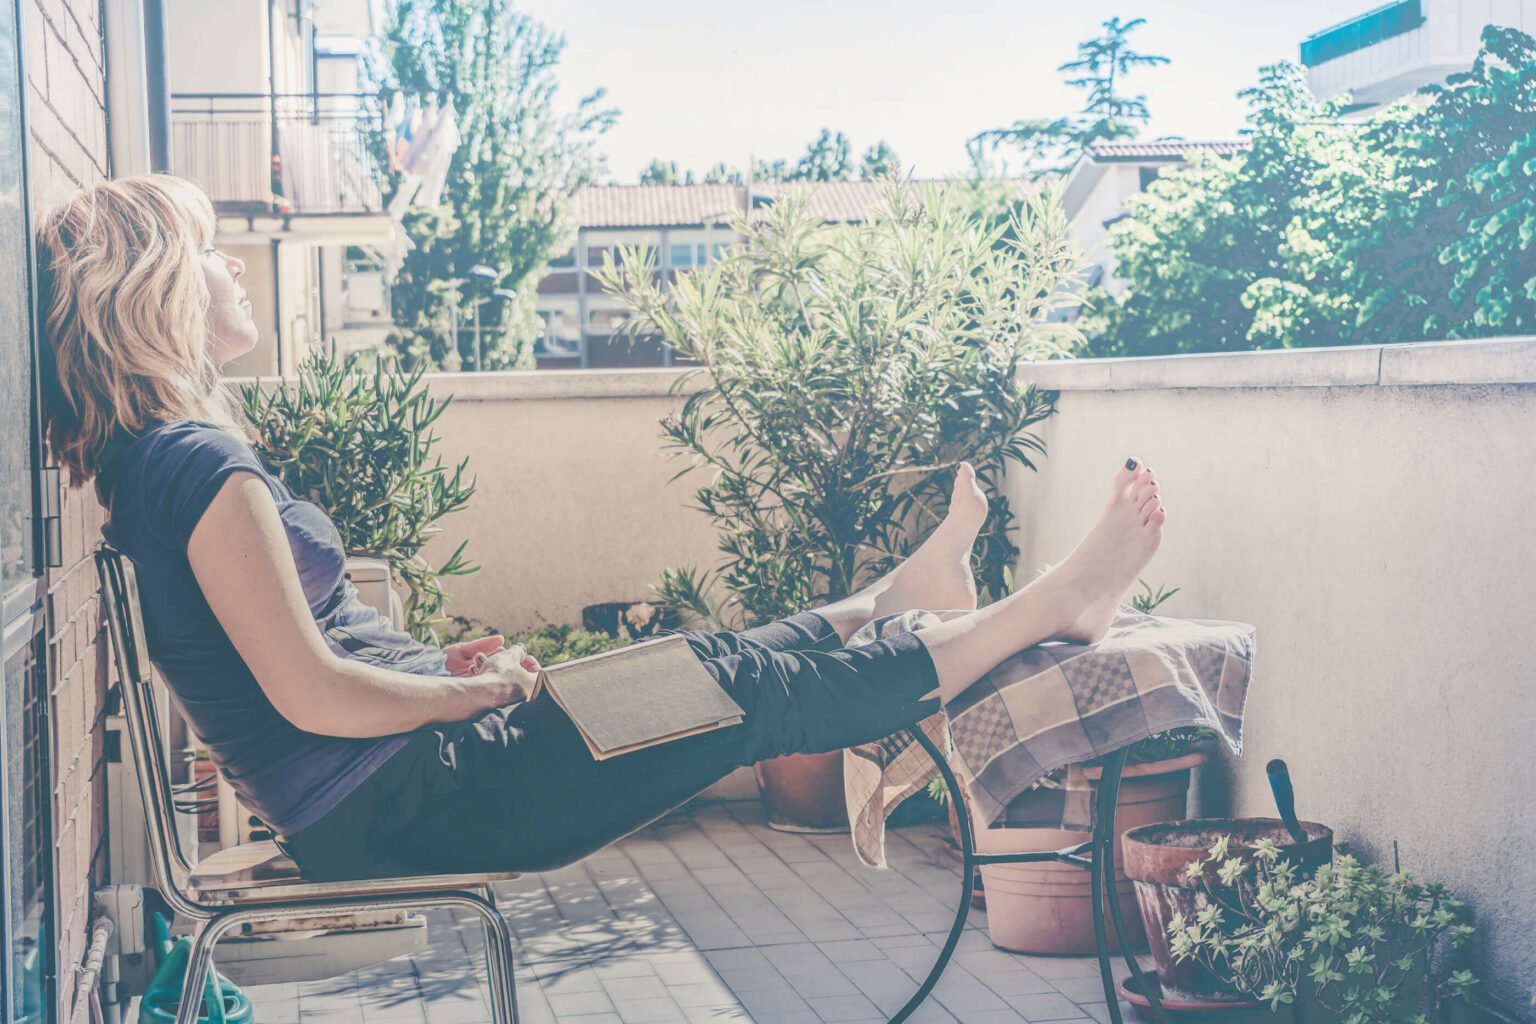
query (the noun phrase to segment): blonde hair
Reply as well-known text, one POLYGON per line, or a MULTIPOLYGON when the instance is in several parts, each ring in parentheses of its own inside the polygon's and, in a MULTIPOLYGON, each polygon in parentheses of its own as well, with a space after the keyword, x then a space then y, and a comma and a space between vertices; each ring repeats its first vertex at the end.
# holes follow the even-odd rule
POLYGON ((212 358, 208 320, 209 296, 200 259, 215 237, 216 219, 209 199, 191 182, 167 175, 146 175, 104 182, 79 191, 45 215, 38 237, 44 327, 53 373, 45 374, 47 434, 51 452, 67 468, 76 487, 98 474, 113 438, 140 433, 155 422, 197 418, 234 430, 239 419, 212 358))

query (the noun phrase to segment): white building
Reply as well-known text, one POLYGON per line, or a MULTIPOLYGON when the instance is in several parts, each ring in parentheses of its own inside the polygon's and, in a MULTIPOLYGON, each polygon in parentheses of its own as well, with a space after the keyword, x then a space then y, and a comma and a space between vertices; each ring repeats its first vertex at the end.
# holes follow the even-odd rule
POLYGON ((218 245, 247 264, 246 284, 261 339, 257 349, 231 366, 232 374, 290 374, 306 353, 335 338, 345 349, 379 344, 390 326, 388 292, 382 267, 400 254, 405 236, 384 203, 384 174, 379 165, 387 115, 378 96, 361 92, 360 41, 376 32, 371 0, 168 0, 165 67, 170 106, 170 170, 199 184, 210 196, 219 215, 218 245))
POLYGON ((1147 142, 1105 142, 1091 145, 1069 172, 1062 186, 1061 203, 1069 220, 1072 240, 1091 265, 1085 284, 1100 285, 1117 297, 1124 291, 1124 282, 1116 276, 1116 258, 1107 238, 1111 227, 1127 215, 1126 199, 1143 191, 1165 168, 1183 166, 1193 151, 1206 151, 1226 158, 1240 151, 1246 144, 1234 141, 1197 142, 1168 140, 1147 142))
POLYGON ((1370 110, 1402 98, 1423 85, 1443 80, 1449 74, 1469 68, 1477 52, 1482 31, 1489 24, 1512 27, 1536 35, 1536 3, 1531 0, 1396 0, 1314 34, 1301 43, 1300 57, 1313 92, 1322 98, 1348 94, 1355 110, 1370 110))

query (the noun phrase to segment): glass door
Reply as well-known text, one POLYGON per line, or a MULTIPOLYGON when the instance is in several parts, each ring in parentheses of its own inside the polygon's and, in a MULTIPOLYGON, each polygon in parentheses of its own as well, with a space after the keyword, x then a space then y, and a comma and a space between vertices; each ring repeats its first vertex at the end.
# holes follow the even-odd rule
POLYGON ((0 751, 0 930, 5 948, 0 957, 0 1021, 16 1023, 47 1020, 53 1005, 50 785, 42 566, 40 562, 40 476, 36 454, 40 450, 35 391, 31 243, 27 212, 25 131, 19 7, 14 0, 0 0, 0 671, 0 708, 3 712, 0 751))

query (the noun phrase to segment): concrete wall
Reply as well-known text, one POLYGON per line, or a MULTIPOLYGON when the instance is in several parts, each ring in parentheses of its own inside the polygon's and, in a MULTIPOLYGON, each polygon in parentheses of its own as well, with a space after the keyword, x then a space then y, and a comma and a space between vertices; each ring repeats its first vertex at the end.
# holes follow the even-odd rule
POLYGON ((485 567, 478 573, 449 582, 453 610, 508 632, 547 623, 579 623, 582 606, 603 601, 646 598, 664 568, 689 564, 710 565, 715 559, 714 536, 701 514, 688 508, 695 485, 685 479, 667 483, 687 463, 663 457, 659 421, 684 401, 666 394, 677 371, 661 369, 626 371, 448 374, 431 377, 433 394, 456 397, 437 425, 445 461, 469 457, 479 488, 468 509, 444 520, 445 533, 427 551, 441 561, 461 539, 470 539, 468 554, 485 567))
POLYGON ((1529 788, 1536 775, 1536 644, 1529 616, 1536 605, 1536 550, 1530 539, 1536 484, 1527 468, 1536 424, 1536 343, 1530 340, 1098 361, 1035 367, 1038 385, 1060 389, 1059 413, 1044 429, 1050 453, 1039 475, 1025 474, 1012 487, 1020 517, 1021 579, 1065 555, 1103 505, 1107 477, 1133 452, 1156 469, 1169 512, 1163 547, 1143 577, 1152 585, 1184 588, 1162 609, 1172 615, 1243 620, 1257 625, 1258 646, 1244 757, 1202 780, 1201 807, 1261 815, 1274 813, 1263 770, 1268 758, 1285 757, 1296 783, 1299 814, 1328 824, 1359 849, 1390 864, 1395 840, 1406 870, 1450 884, 1474 903, 1495 992, 1522 1008, 1536 976, 1536 805, 1529 788))
MULTIPOLYGON (((1442 879, 1474 901, 1495 990, 1519 1007, 1536 976, 1536 806, 1528 791, 1536 770, 1536 645, 1528 618, 1536 603, 1536 553, 1529 539, 1536 492, 1525 447, 1536 427, 1536 341, 1269 352, 1055 363, 1031 368, 1038 385, 1060 390, 1060 413, 1044 429, 1050 452, 1039 474, 1022 473, 1010 485, 1020 518, 1021 579, 1064 556, 1100 512, 1109 475, 1133 452, 1157 469, 1171 514, 1163 548, 1143 578, 1181 591, 1162 609, 1173 616, 1236 618, 1256 624, 1260 643, 1244 758, 1205 771, 1196 799, 1202 812, 1272 813, 1262 765, 1271 757, 1287 758, 1297 784, 1299 809, 1372 856, 1390 857, 1396 839, 1404 866, 1426 879, 1442 879)), ((656 421, 681 401, 664 394, 674 371, 439 376, 433 392, 459 395, 439 426, 448 456, 469 457, 482 485, 469 510, 446 521, 437 556, 466 536, 483 571, 452 584, 453 608, 509 631, 542 622, 575 622, 586 602, 643 596, 663 566, 713 562, 714 537, 702 517, 686 508, 692 490, 659 451, 656 421)))
POLYGON ((268 29, 268 0, 240 0, 234 3, 209 3, 205 0, 172 0, 167 9, 168 46, 173 57, 168 68, 170 89, 176 93, 270 93, 269 75, 271 40, 268 29))

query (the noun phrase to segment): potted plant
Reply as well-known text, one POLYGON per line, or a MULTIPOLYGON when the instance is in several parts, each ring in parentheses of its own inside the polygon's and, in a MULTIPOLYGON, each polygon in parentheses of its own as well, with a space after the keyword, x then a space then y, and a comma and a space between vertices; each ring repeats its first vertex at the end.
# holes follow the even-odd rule
POLYGON ((1407 874, 1363 863, 1347 853, 1329 861, 1331 833, 1308 823, 1308 843, 1287 846, 1283 830, 1259 835, 1249 822, 1243 831, 1219 836, 1209 847, 1181 848, 1174 856, 1168 842, 1187 842, 1195 833, 1150 830, 1142 839, 1146 850, 1160 853, 1165 868, 1184 860, 1186 868, 1176 890, 1193 894, 1189 912, 1176 911, 1168 917, 1166 935, 1176 977, 1211 977, 1231 991, 1275 1009, 1289 1005, 1306 1024, 1420 1024, 1457 1019, 1478 979, 1460 963, 1473 934, 1469 910, 1441 884, 1420 884, 1407 874))
MULTIPOLYGON (((633 309, 628 335, 660 340, 698 366, 675 385, 694 393, 662 426, 668 447, 706 476, 694 500, 718 531, 722 562, 710 571, 671 568, 657 585, 664 601, 713 628, 740 628, 786 616, 862 587, 896 565, 942 520, 956 463, 971 460, 992 506, 973 558, 980 591, 988 597, 1001 593, 1003 571, 1018 555, 1007 534, 1014 517, 1000 484, 1009 463, 1031 468, 1044 445, 1031 429, 1054 410, 1054 396, 1018 383, 1022 362, 1065 354, 1081 341, 1074 327, 1050 320, 1081 268, 1060 209, 1044 193, 1025 200, 1010 219, 982 218, 963 188, 926 189, 888 181, 880 209, 862 224, 828 225, 811 210, 809 191, 790 192, 735 224, 743 239, 719 262, 663 283, 646 250, 628 250, 596 276, 633 309)), ((771 816, 782 827, 846 827, 839 754, 774 758, 759 770, 771 816)))
POLYGON ((1123 840, 1126 871, 1134 881, 1142 921, 1151 946, 1163 999, 1176 1008, 1190 1010, 1259 1006, 1225 978, 1194 962, 1176 957, 1169 936, 1170 921, 1196 917, 1215 890, 1211 884, 1219 878, 1226 885, 1236 880, 1225 874, 1203 878, 1203 867, 1213 847, 1239 867, 1252 862, 1255 850, 1268 844, 1287 843, 1287 855, 1300 872, 1312 872, 1332 858, 1332 832, 1316 823, 1299 823, 1307 838, 1305 843, 1295 844, 1280 819, 1253 818, 1249 819, 1197 819, 1149 824, 1127 832, 1123 840))
POLYGON ((440 580, 477 571, 464 557, 464 542, 436 567, 421 554, 441 518, 464 507, 474 492, 474 481, 466 479, 467 461, 450 468, 432 452, 438 440, 430 428, 450 402, 433 400, 422 381, 423 368, 409 374, 382 362, 369 374, 357 372, 331 348, 328 353, 316 353, 300 364, 296 379, 271 386, 252 382, 241 389, 245 412, 256 433, 255 447, 270 471, 296 496, 316 502, 334 521, 348 555, 384 559, 397 586, 403 590, 406 629, 424 642, 433 642, 447 599, 440 580))

